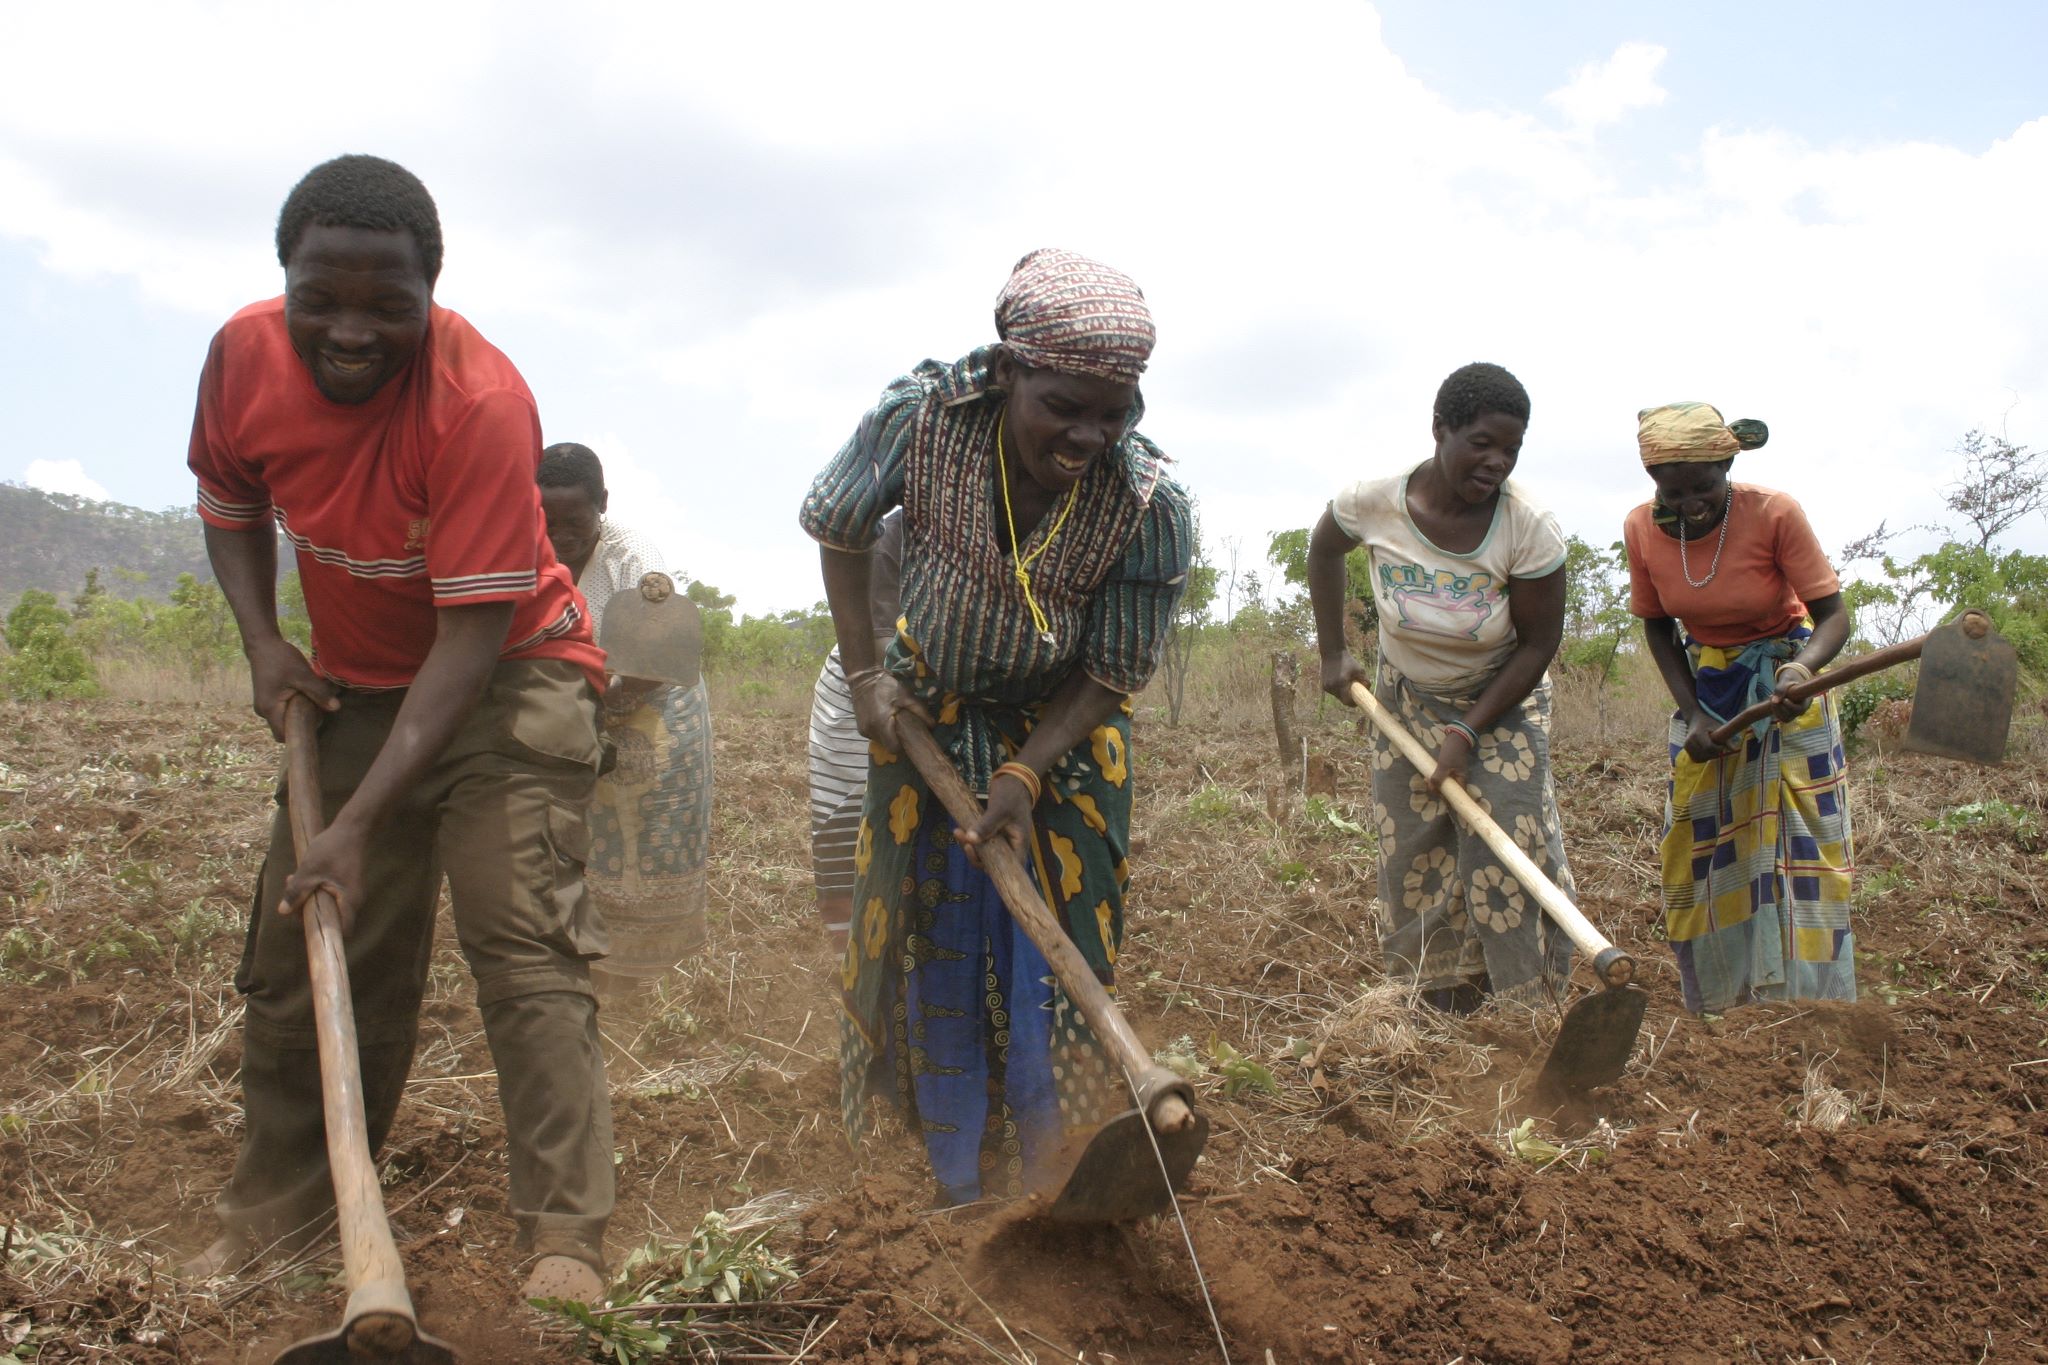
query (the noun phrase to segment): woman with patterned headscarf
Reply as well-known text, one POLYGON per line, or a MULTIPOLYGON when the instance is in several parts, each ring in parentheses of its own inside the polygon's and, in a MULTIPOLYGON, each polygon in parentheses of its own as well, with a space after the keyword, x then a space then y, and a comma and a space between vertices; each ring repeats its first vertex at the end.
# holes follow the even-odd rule
POLYGON ((1728 478, 1735 453, 1764 446, 1769 433, 1761 421, 1726 422, 1710 404, 1678 403, 1639 412, 1639 453, 1658 491, 1624 523, 1634 614, 1644 619, 1648 647, 1677 705, 1669 731, 1671 775, 1661 855, 1665 931, 1678 960, 1685 1006, 1695 1012, 1718 1012, 1748 1000, 1855 999, 1854 940, 1849 921, 1852 846, 1842 737, 1831 697, 1795 702, 1788 691, 1833 661, 1851 631, 1838 580, 1797 502, 1786 494, 1728 478), (1718 747, 1709 735, 1730 717, 1766 697, 1777 699, 1776 713, 1718 747))
POLYGON ((851 931, 843 965, 842 1096, 847 1133, 857 1140, 871 1095, 891 1095, 923 1138, 945 1201, 1019 1192, 1069 1131, 1091 1127, 1126 1096, 1087 1027, 978 864, 978 847, 1001 839, 1023 854, 1055 915, 1104 985, 1112 985, 1128 877, 1130 696, 1149 681, 1193 552, 1188 497, 1165 473, 1165 456, 1135 430, 1144 408, 1138 385, 1155 340, 1143 293, 1125 275, 1067 251, 1037 250, 1020 260, 996 303, 997 341, 947 365, 928 360, 892 384, 807 494, 800 521, 818 542, 841 655, 872 764, 858 837, 851 931), (902 752, 895 719, 905 709, 920 715, 987 809, 974 828, 957 830, 902 752), (869 631, 869 552, 884 514, 903 507, 900 630, 884 654, 869 631))

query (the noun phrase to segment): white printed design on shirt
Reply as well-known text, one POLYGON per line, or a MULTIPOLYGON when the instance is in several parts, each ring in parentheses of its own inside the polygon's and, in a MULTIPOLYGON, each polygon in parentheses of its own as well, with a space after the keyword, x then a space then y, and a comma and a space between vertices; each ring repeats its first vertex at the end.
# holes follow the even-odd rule
POLYGON ((1419 564, 1379 565, 1380 587, 1400 628, 1409 632, 1474 641, 1503 600, 1492 574, 1481 570, 1462 575, 1448 569, 1429 569, 1419 564))

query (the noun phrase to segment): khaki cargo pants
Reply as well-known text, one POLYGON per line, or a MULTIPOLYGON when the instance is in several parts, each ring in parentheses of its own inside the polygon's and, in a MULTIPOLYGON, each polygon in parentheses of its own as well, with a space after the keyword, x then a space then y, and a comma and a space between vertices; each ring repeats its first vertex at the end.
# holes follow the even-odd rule
MULTIPOLYGON (((364 900, 346 944, 371 1149, 388 1136, 414 1053, 440 886, 446 874, 459 944, 472 972, 505 1114, 510 1174, 510 1207, 523 1245, 538 1253, 572 1255, 602 1269, 602 1236, 615 1199, 610 1113, 588 964, 605 951, 603 927, 585 886, 586 816, 600 757, 598 700, 579 668, 558 660, 498 664, 485 693, 440 760, 371 841, 364 900)), ((333 1209, 302 917, 275 912, 295 863, 282 786, 236 986, 247 997, 242 1070, 246 1127, 237 1167, 217 1206, 224 1224, 259 1244, 304 1242, 329 1224, 333 1209)), ((368 771, 391 729, 404 692, 342 693, 340 711, 323 716, 318 738, 323 804, 330 821, 368 771)))

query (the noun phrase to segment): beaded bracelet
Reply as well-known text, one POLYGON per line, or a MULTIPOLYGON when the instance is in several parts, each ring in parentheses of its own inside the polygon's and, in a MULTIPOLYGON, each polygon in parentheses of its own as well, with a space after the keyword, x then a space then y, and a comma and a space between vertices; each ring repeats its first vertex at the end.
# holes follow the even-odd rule
POLYGON ((1449 730, 1455 730, 1466 738, 1470 747, 1476 751, 1478 739, 1477 731, 1462 720, 1450 720, 1445 722, 1445 728, 1449 730))
POLYGON ((1042 794, 1042 784, 1039 775, 1029 767, 1019 762, 1011 761, 998 766, 993 776, 1011 776, 1027 787, 1030 794, 1032 804, 1036 805, 1042 794))

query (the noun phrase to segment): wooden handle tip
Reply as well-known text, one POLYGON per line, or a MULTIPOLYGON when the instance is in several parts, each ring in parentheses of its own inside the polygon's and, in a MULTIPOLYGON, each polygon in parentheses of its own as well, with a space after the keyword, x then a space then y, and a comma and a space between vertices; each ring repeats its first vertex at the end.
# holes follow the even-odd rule
POLYGON ((1185 1132, 1193 1126, 1195 1121, 1194 1113, 1184 1098, 1177 1093, 1170 1093, 1161 1097, 1153 1106, 1150 1116, 1150 1121, 1155 1131, 1164 1134, 1185 1132))

